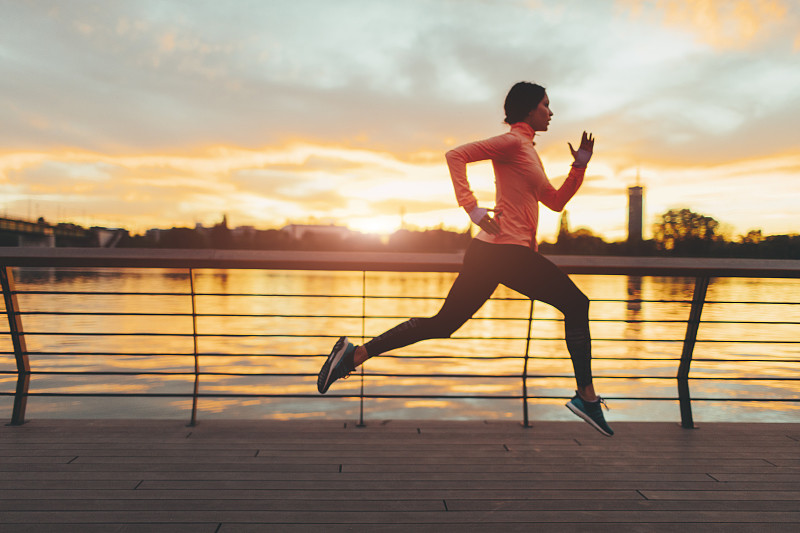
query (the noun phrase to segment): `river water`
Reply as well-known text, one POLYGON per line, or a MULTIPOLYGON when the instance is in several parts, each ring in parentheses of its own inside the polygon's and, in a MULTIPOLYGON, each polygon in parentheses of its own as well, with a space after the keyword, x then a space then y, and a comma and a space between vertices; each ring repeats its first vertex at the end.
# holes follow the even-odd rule
MULTIPOLYGON (((359 418, 362 407, 358 400, 316 395, 316 373, 337 335, 348 335, 356 341, 376 335, 408 317, 434 314, 455 277, 449 273, 388 273, 222 270, 199 270, 194 273, 197 347, 201 371, 218 373, 200 377, 200 393, 293 394, 292 398, 200 398, 197 418, 359 418)), ((185 270, 143 269, 15 269, 15 275, 32 372, 27 418, 190 418, 191 398, 40 396, 34 394, 149 393, 191 393, 195 382, 192 375, 76 375, 68 372, 193 372, 194 360, 194 352, 189 275, 185 270), (30 294, 25 291, 132 293, 138 294, 30 294), (82 313, 110 313, 93 317, 82 313)), ((504 287, 451 339, 425 341, 368 362, 363 386, 367 394, 400 395, 404 398, 368 398, 362 406, 365 421, 421 418, 522 420, 522 402, 518 399, 413 398, 408 396, 519 395, 526 344, 528 356, 528 394, 545 398, 528 400, 532 420, 570 420, 574 417, 562 406, 575 389, 559 312, 539 302, 534 305, 530 344, 526 343, 530 303, 504 287)), ((800 399, 800 280, 718 278, 711 281, 694 354, 691 388, 695 421, 800 421, 800 401, 763 402, 770 398, 800 399)), ((610 398, 608 420, 680 420, 677 401, 641 399, 676 397, 676 376, 695 280, 678 278, 581 275, 572 277, 592 301, 591 310, 595 383, 599 393, 610 398)), ((0 335, 0 380, 1 392, 15 391, 15 363, 9 335, 0 335)), ((356 394, 363 385, 360 376, 336 383, 328 394, 356 394)), ((0 396, 0 409, 10 417, 12 397, 0 396)))

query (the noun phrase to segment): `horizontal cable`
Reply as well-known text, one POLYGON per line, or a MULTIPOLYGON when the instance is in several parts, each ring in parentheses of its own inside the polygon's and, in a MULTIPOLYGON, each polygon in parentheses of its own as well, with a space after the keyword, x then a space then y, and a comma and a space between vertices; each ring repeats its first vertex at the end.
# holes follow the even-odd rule
MULTIPOLYGON (((340 335, 304 334, 269 334, 199 333, 123 332, 36 332, 26 331, 25 336, 68 336, 109 337, 113 336, 130 337, 179 337, 220 338, 314 338, 318 339, 331 338, 339 338, 340 335)), ((800 340, 761 340, 747 339, 743 340, 723 339, 697 339, 697 343, 761 344, 800 344, 800 340)), ((684 339, 616 338, 593 338, 592 342, 634 342, 673 343, 684 342, 684 339)), ((515 341, 527 340, 527 337, 494 336, 489 337, 459 336, 454 336, 450 339, 459 340, 473 340, 490 341, 494 340, 515 341)), ((564 341, 564 337, 529 337, 533 341, 564 341)))
MULTIPOLYGON (((272 293, 230 293, 196 292, 194 296, 213 297, 253 297, 276 298, 317 298, 378 299, 419 300, 444 300, 444 296, 375 295, 351 294, 332 295, 310 294, 272 293)), ((34 290, 14 290, 11 294, 26 295, 75 295, 88 296, 92 295, 107 296, 163 296, 192 297, 192 292, 142 292, 120 291, 56 291, 34 290)), ((692 299, 607 299, 597 298, 589 301, 600 303, 667 303, 692 304, 692 299)), ((744 305, 800 305, 798 301, 765 301, 705 300, 703 303, 715 305, 722 304, 729 305, 733 304, 744 305)), ((504 301, 530 301, 527 297, 513 297, 493 297, 489 300, 504 301)))
MULTIPOLYGON (((245 358, 305 358, 326 357, 326 354, 249 353, 225 352, 177 352, 173 353, 155 352, 89 352, 83 351, 73 352, 27 351, 28 356, 36 356, 69 357, 73 356, 90 357, 104 356, 113 357, 194 357, 245 358)), ((499 355, 487 356, 467 355, 393 354, 381 354, 380 359, 435 360, 502 360, 525 359, 526 355, 499 355)), ((800 359, 764 358, 713 358, 693 357, 692 362, 740 363, 744 362, 753 363, 800 363, 800 359)), ((680 357, 622 357, 592 356, 594 361, 630 361, 675 362, 680 361, 680 357)), ((570 356, 540 356, 532 354, 526 357, 535 360, 570 360, 570 356)), ((0 355, 13 356, 15 352, 0 352, 0 355)))
MULTIPOLYGON (((198 318, 210 317, 227 318, 290 318, 307 319, 311 318, 328 319, 362 319, 361 315, 274 314, 232 313, 210 313, 166 312, 162 313, 150 312, 92 312, 48 311, 27 311, 14 313, 23 316, 116 316, 123 317, 127 316, 180 317, 190 317, 194 316, 198 318)), ((686 319, 590 319, 590 322, 607 323, 645 324, 686 323, 686 319)), ((701 324, 800 325, 798 321, 752 321, 730 320, 701 320, 701 324)), ((470 321, 507 321, 526 322, 532 319, 525 317, 471 317, 470 321)), ((369 315, 368 320, 383 319, 403 320, 409 317, 398 315, 369 315)), ((533 322, 563 322, 563 318, 541 318, 533 317, 533 322)))
MULTIPOLYGON (((202 371, 197 374, 191 371, 52 371, 31 371, 29 375, 110 376, 145 376, 149 375, 158 376, 164 375, 171 376, 217 376, 240 377, 317 377, 318 373, 278 372, 216 372, 202 371)), ((441 379, 463 378, 474 379, 521 379, 522 375, 518 373, 512 374, 424 373, 402 373, 364 372, 364 377, 422 378, 441 379)), ((800 377, 761 377, 739 376, 690 376, 689 381, 800 381, 800 377)), ((614 379, 627 380, 675 380, 676 376, 642 375, 595 375, 594 378, 608 380, 614 379)), ((557 374, 528 374, 525 379, 573 379, 575 375, 557 374)))
MULTIPOLYGON (((406 394, 351 394, 327 394, 325 398, 406 399, 427 399, 450 400, 461 399, 484 400, 520 400, 526 398, 521 395, 485 395, 463 394, 442 395, 406 394)), ((98 398, 121 397, 144 398, 194 398, 193 394, 187 393, 73 393, 31 392, 26 396, 33 397, 94 397, 98 398)), ((320 398, 320 394, 296 394, 284 393, 280 394, 254 393, 199 393, 196 398, 320 398)), ((693 397, 691 401, 728 402, 785 402, 800 403, 800 398, 777 398, 773 399, 757 398, 703 397, 697 398, 693 397)), ((678 397, 644 397, 622 396, 616 397, 604 396, 605 401, 679 401, 678 397)), ((564 400, 564 396, 559 395, 527 395, 528 399, 564 400)), ((14 393, 0 392, 4 396, 13 396, 14 393)))

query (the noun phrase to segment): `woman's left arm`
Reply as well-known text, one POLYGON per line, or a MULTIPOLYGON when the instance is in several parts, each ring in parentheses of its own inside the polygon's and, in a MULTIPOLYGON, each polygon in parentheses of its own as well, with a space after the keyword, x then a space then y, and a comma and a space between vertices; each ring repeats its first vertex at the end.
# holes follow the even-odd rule
POLYGON ((539 201, 552 210, 558 212, 560 212, 579 189, 583 181, 587 165, 593 153, 594 138, 589 134, 584 131, 581 140, 580 148, 576 151, 569 142, 568 144, 574 159, 571 169, 566 179, 559 189, 555 189, 548 181, 539 193, 539 201))

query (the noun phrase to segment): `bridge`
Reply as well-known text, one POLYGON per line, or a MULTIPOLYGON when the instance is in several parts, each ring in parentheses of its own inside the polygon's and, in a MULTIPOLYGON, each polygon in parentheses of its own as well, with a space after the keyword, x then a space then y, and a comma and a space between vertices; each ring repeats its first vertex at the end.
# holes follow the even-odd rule
POLYGON ((9 246, 34 247, 79 246, 100 247, 112 248, 116 246, 124 234, 126 230, 95 227, 89 229, 70 223, 49 224, 41 217, 36 221, 0 217, 0 245, 9 246))

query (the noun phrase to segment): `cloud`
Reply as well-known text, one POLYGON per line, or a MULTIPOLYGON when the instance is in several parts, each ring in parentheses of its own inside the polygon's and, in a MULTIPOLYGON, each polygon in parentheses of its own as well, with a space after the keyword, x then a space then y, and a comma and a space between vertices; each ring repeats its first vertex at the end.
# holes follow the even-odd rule
POLYGON ((696 38, 701 41, 720 49, 742 49, 777 43, 783 46, 788 46, 797 51, 796 41, 800 35, 800 14, 797 9, 796 3, 791 0, 732 0, 728 1, 704 0, 620 0, 619 4, 625 8, 630 8, 635 18, 659 18, 668 26, 688 29, 694 33, 696 38))
POLYGON ((465 130, 481 115, 495 128, 500 124, 503 92, 520 77, 539 76, 543 81, 567 75, 573 63, 564 59, 579 56, 584 46, 576 39, 558 39, 558 26, 545 24, 541 16, 547 9, 530 10, 512 2, 489 9, 482 3, 419 2, 386 3, 302 2, 221 10, 214 4, 199 4, 191 10, 181 10, 176 3, 108 2, 90 9, 51 12, 46 4, 18 6, 13 18, 19 23, 2 28, 12 56, 3 68, 15 82, 9 91, 21 109, 6 118, 25 123, 27 110, 39 109, 49 122, 45 132, 27 127, 0 140, 11 147, 28 148, 34 138, 38 146, 74 146, 114 152, 123 147, 146 149, 229 143, 250 148, 300 138, 316 142, 349 141, 355 146, 411 152, 442 143, 443 127, 465 130), (538 45, 526 36, 508 40, 507 35, 528 35, 536 26, 538 45))
MULTIPOLYGON (((687 20, 706 9, 704 2, 692 2, 683 12, 670 2, 621 2, 620 6, 640 6, 641 16, 613 17, 614 11, 596 2, 572 2, 568 8, 545 4, 411 1, 402 3, 316 2, 307 0, 279 5, 220 8, 214 3, 198 3, 191 11, 169 2, 107 2, 88 10, 58 10, 58 3, 14 5, 16 24, 3 24, 7 55, 2 65, 7 77, 3 100, 16 103, 0 110, 7 127, 0 134, 0 143, 14 149, 72 146, 109 153, 137 150, 186 150, 201 146, 228 145, 253 149, 298 140, 388 151, 406 156, 420 151, 444 149, 447 137, 458 143, 500 132, 504 92, 515 81, 529 78, 547 85, 564 130, 599 116, 631 117, 631 131, 651 118, 672 127, 676 107, 687 109, 718 105, 710 119, 700 122, 731 128, 750 117, 736 109, 736 97, 758 98, 731 78, 735 72, 748 72, 748 80, 786 76, 794 57, 721 59, 671 29, 642 24, 640 19, 675 11, 687 20)), ((794 95, 799 82, 793 78, 789 83, 763 84, 771 102, 781 86, 794 95)), ((703 131, 688 131, 684 138, 702 142, 703 131)), ((765 7, 750 10, 766 19, 771 11, 765 7)), ((724 16, 728 9, 714 8, 715 16, 724 16)))
POLYGON ((429 184, 429 176, 446 177, 443 164, 405 163, 385 153, 310 145, 296 145, 283 148, 271 148, 253 151, 222 147, 185 155, 153 154, 115 156, 90 152, 67 151, 49 154, 7 154, 0 157, 0 175, 5 179, 0 189, 6 192, 6 207, 25 197, 34 198, 40 208, 50 206, 48 218, 53 219, 54 203, 65 213, 83 212, 91 204, 96 217, 111 225, 121 225, 119 217, 123 215, 130 220, 127 226, 138 231, 157 224, 152 217, 153 210, 163 209, 165 219, 170 223, 217 220, 222 213, 231 214, 238 224, 252 224, 260 227, 281 225, 290 219, 325 218, 341 220, 353 215, 364 217, 376 213, 373 203, 389 197, 400 199, 417 198, 422 187, 435 198, 440 195, 452 196, 448 179, 438 179, 439 183, 429 184))

